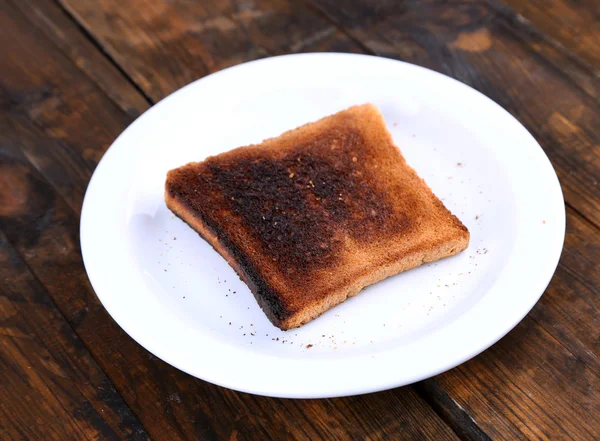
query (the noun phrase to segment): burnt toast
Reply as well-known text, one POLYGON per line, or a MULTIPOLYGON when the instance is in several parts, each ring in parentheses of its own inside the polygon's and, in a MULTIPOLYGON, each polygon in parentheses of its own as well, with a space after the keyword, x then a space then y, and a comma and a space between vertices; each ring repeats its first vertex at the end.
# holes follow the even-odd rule
POLYGON ((368 286, 394 274, 459 253, 469 245, 469 232, 459 219, 450 213, 425 183, 407 163, 393 140, 377 107, 368 104, 353 107, 264 141, 260 144, 242 147, 168 171, 164 198, 168 207, 207 241, 224 257, 249 287, 263 311, 274 325, 284 330, 301 326, 368 286))

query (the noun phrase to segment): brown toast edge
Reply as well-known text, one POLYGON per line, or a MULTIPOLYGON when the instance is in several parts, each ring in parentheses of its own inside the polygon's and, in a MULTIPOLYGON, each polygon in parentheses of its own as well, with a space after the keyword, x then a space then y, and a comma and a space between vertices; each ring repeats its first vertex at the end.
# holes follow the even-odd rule
POLYGON ((355 296, 364 288, 387 278, 430 262, 437 261, 443 258, 449 257, 459 253, 467 248, 469 243, 469 235, 462 237, 458 237, 450 241, 446 241, 425 251, 421 250, 408 253, 402 258, 381 266, 374 271, 356 279, 356 281, 344 289, 314 303, 301 310, 294 312, 284 323, 285 328, 280 328, 287 330, 298 327, 314 319, 335 306, 342 303, 349 298, 355 296))
POLYGON ((386 278, 430 262, 457 254, 467 248, 470 237, 469 233, 441 243, 426 250, 422 249, 407 253, 402 259, 393 261, 380 267, 375 271, 358 278, 355 282, 325 298, 317 301, 298 311, 289 311, 279 297, 266 282, 248 259, 227 239, 226 235, 219 235, 217 231, 209 226, 169 192, 167 187, 165 194, 165 201, 169 209, 198 233, 223 257, 249 287, 260 307, 274 325, 283 330, 289 330, 300 326, 314 319, 335 306, 343 302, 348 298, 356 295, 364 288, 386 278))

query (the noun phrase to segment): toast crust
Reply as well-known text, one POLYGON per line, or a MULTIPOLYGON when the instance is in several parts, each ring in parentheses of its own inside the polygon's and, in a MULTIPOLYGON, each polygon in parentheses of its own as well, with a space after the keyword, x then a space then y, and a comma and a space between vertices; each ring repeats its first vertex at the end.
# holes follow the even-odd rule
POLYGON ((290 329, 304 324, 373 283, 416 266, 458 253, 468 247, 469 233, 462 223, 452 215, 406 162, 393 141, 377 108, 371 105, 354 107, 290 131, 257 145, 242 147, 168 172, 165 193, 166 205, 205 239, 227 260, 249 287, 271 322, 282 329, 290 329))

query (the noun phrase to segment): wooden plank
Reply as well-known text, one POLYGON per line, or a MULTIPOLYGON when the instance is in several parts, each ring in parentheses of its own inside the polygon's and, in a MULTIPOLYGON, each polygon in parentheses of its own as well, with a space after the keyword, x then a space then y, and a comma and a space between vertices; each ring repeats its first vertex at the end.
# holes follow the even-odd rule
POLYGON ((28 0, 9 0, 14 8, 20 9, 34 27, 42 32, 82 71, 131 117, 136 117, 149 108, 149 104, 144 95, 133 87, 131 82, 99 49, 81 30, 77 24, 66 14, 58 4, 52 1, 28 0))
POLYGON ((581 1, 573 0, 501 0, 521 15, 522 19, 530 21, 532 24, 594 67, 596 70, 600 70, 600 8, 594 0, 581 1))
POLYGON ((572 87, 579 88, 597 101, 600 99, 600 72, 556 41, 535 27, 533 23, 529 21, 499 0, 487 0, 494 13, 502 17, 501 22, 508 26, 510 32, 531 52, 538 55, 547 63, 553 66, 555 70, 559 72, 570 80, 572 87))
MULTIPOLYGON (((4 8, 17 19, 0 22, 11 27, 2 37, 10 44, 27 41, 22 47, 29 55, 12 58, 13 67, 3 67, 2 121, 10 121, 0 130, 2 147, 19 172, 11 177, 8 185, 14 193, 2 223, 9 239, 44 286, 68 321, 154 439, 243 439, 253 433, 265 439, 387 439, 401 431, 410 439, 457 439, 453 433, 412 389, 408 388, 352 399, 308 401, 278 400, 238 393, 205 383, 180 372, 157 359, 133 342, 110 318, 91 289, 83 268, 79 246, 79 196, 68 197, 69 192, 81 195, 86 184, 85 175, 106 148, 106 141, 117 136, 130 119, 120 108, 107 102, 102 90, 71 65, 68 57, 61 56, 56 47, 41 32, 27 40, 28 19, 13 8, 4 8), (85 92, 85 107, 69 118, 77 108, 81 96, 64 92, 71 89, 85 92), (48 99, 64 114, 60 116, 37 109, 45 106, 48 99), (48 96, 39 100, 38 86, 53 83, 48 96), (55 130, 63 124, 69 127, 68 136, 54 136, 55 130), (106 118, 97 118, 100 107, 111 114, 106 118), (382 415, 375 420, 368 416, 378 408, 382 415), (63 149, 62 153, 44 155, 44 151, 63 149), (100 136, 85 136, 92 127, 100 136), (78 170, 70 174, 64 172, 67 165, 78 170), (35 167, 17 150, 22 149, 35 167), (69 153, 75 159, 70 161, 65 158, 69 153)), ((305 42, 307 47, 319 41, 305 42)))
POLYGON ((142 93, 133 87, 131 82, 99 49, 81 30, 57 3, 37 0, 9 0, 14 8, 18 8, 28 17, 35 28, 43 32, 68 57, 114 101, 127 113, 135 118, 149 108, 149 103, 142 93))
POLYGON ((60 0, 61 4, 94 36, 102 47, 131 77, 147 95, 156 101, 192 81, 222 68, 270 55, 301 51, 336 33, 335 28, 301 3, 284 0, 259 0, 252 2, 240 1, 222 2, 217 0, 198 2, 177 1, 148 3, 143 0, 132 0, 125 2, 60 0))
MULTIPOLYGON (((0 121, 0 145, 19 147, 28 160, 48 179, 73 210, 80 211, 87 183, 92 175, 89 165, 78 155, 62 142, 47 137, 41 128, 24 115, 17 112, 12 112, 0 121)), ((0 100, 8 99, 0 90, 0 100)))
MULTIPOLYGON (((73 439, 148 440, 147 435, 140 424, 59 312, 44 289, 28 270, 24 263, 0 231, 0 278, 3 282, 0 297, 0 427, 3 440, 43 439, 64 441, 73 439)), ((8 161, 3 163, 2 178, 14 182, 20 179, 23 169, 8 161)), ((9 199, 2 208, 19 206, 19 201, 9 199)), ((4 193, 8 197, 21 195, 17 191, 4 193)))
POLYGON ((119 132, 134 119, 124 113, 95 83, 84 75, 64 53, 60 50, 20 11, 7 2, 2 2, 0 6, 0 54, 4 60, 0 65, 0 88, 3 92, 2 100, 11 113, 25 114, 37 125, 41 128, 46 137, 62 142, 67 140, 73 154, 80 156, 90 173, 119 132), (94 140, 94 148, 90 148, 90 140, 94 140))

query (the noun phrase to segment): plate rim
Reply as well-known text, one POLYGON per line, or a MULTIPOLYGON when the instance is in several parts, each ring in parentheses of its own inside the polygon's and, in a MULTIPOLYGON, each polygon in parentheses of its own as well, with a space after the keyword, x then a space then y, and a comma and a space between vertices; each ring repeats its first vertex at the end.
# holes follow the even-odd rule
POLYGON ((423 67, 397 60, 369 55, 328 52, 316 52, 314 53, 292 54, 255 60, 230 67, 203 77, 179 89, 161 100, 141 115, 120 134, 107 150, 99 162, 88 184, 83 203, 80 220, 80 243, 84 266, 89 279, 96 295, 109 314, 126 333, 149 352, 173 366, 193 376, 220 386, 244 392, 267 396, 287 398, 323 398, 362 394, 389 389, 418 381, 443 372, 461 364, 489 348, 514 328, 531 310, 543 294, 555 272, 563 249, 566 225, 566 213, 561 186, 552 164, 540 145, 520 122, 502 107, 480 92, 457 80, 435 71, 423 67), (121 140, 149 114, 166 101, 172 99, 197 84, 224 73, 246 68, 250 65, 278 62, 279 60, 300 57, 321 57, 366 58, 382 60, 424 70, 456 83, 477 94, 486 101, 496 107, 515 123, 522 128, 543 156, 540 160, 545 161, 551 172, 549 187, 554 187, 552 199, 562 207, 560 218, 556 218, 553 255, 546 260, 544 276, 535 282, 541 289, 535 295, 531 295, 529 304, 521 310, 521 314, 516 314, 493 339, 489 339, 485 344, 464 353, 450 362, 442 363, 434 369, 424 370, 422 374, 412 378, 405 378, 395 382, 373 383, 356 387, 340 388, 320 392, 308 390, 304 393, 294 391, 261 390, 254 387, 248 387, 214 378, 204 376, 182 364, 178 360, 174 360, 159 351, 121 320, 112 312, 106 297, 102 294, 96 265, 88 234, 90 225, 88 218, 94 190, 97 186, 98 179, 118 147, 121 140))

